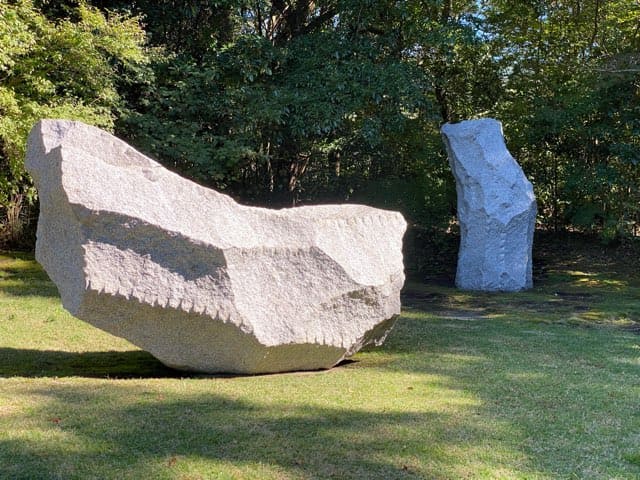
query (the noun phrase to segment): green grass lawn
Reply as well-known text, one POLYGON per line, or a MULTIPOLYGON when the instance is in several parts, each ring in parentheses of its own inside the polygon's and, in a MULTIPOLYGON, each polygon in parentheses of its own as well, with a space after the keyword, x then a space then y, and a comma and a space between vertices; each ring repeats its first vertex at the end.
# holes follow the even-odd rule
POLYGON ((239 377, 188 375, 166 369, 151 356, 70 316, 62 309, 56 290, 29 255, 6 253, 0 256, 0 479, 190 479, 397 478, 640 479, 640 276, 628 261, 613 262, 605 255, 597 261, 568 250, 566 255, 542 260, 535 289, 527 293, 494 295, 463 293, 441 283, 407 285, 404 313, 384 346, 356 354, 354 361, 325 372, 239 377))

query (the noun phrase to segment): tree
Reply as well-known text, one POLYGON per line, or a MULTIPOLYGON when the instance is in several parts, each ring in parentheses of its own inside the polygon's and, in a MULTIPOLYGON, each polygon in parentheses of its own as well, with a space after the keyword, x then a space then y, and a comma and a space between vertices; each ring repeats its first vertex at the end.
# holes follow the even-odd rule
POLYGON ((276 206, 332 201, 361 201, 402 211, 416 228, 436 229, 450 224, 454 210, 453 184, 439 134, 441 123, 491 115, 503 120, 509 147, 534 183, 543 226, 597 231, 608 238, 635 234, 640 217, 639 91, 640 5, 623 0, 536 0, 524 2, 501 0, 250 0, 68 0, 0 1, 0 110, 0 160, 5 168, 0 184, 4 213, 34 195, 21 163, 25 135, 34 120, 42 116, 75 117, 109 128, 161 162, 203 184, 223 190, 248 203, 276 206))
POLYGON ((49 20, 28 0, 11 1, 0 0, 0 218, 2 222, 0 232, 5 241, 18 241, 21 236, 20 212, 34 202, 36 193, 24 168, 25 140, 30 129, 37 120, 48 117, 77 119, 108 129, 113 128, 116 110, 123 105, 117 89, 118 77, 146 59, 143 48, 144 34, 135 18, 126 18, 120 15, 106 16, 94 8, 82 4, 75 10, 78 20, 74 22, 68 19, 49 20))
POLYGON ((637 124, 639 75, 638 68, 640 6, 626 1, 543 1, 519 3, 495 0, 485 3, 485 14, 495 56, 501 60, 506 93, 495 114, 504 119, 511 146, 533 180, 540 205, 541 221, 557 230, 566 226, 598 232, 608 238, 634 234, 638 220, 640 176, 636 165, 640 154, 637 124))
POLYGON ((381 168, 380 155, 386 129, 395 133, 414 121, 405 114, 414 110, 423 97, 411 75, 411 66, 402 62, 392 26, 385 30, 376 23, 385 11, 359 7, 360 16, 336 3, 293 2, 287 6, 277 1, 238 6, 234 22, 240 25, 231 42, 199 58, 187 54, 172 55, 157 64, 159 84, 151 86, 137 114, 127 119, 130 137, 165 161, 204 183, 231 191, 250 201, 289 204, 317 196, 319 191, 340 183, 351 167, 345 163, 351 158, 360 158, 361 171, 381 168), (167 119, 177 130, 170 132, 164 127, 167 119), (305 177, 313 181, 304 184, 305 177))

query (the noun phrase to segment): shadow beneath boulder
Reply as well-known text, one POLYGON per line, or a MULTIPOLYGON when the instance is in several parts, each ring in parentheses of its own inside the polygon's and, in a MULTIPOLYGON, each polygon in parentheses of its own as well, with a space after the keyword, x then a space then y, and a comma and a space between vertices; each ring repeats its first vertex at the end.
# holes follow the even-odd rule
POLYGON ((144 351, 68 352, 64 351, 0 348, 0 377, 68 377, 75 376, 93 378, 180 378, 191 374, 171 369, 165 366, 148 353, 144 351))
POLYGON ((253 376, 284 375, 308 375, 325 373, 335 369, 354 365, 358 361, 347 358, 331 369, 274 373, 256 375, 245 375, 229 373, 220 373, 212 374, 175 370, 164 365, 149 353, 141 350, 124 351, 78 352, 26 349, 0 348, 0 378, 17 377, 77 377, 123 379, 148 378, 231 378, 253 376))

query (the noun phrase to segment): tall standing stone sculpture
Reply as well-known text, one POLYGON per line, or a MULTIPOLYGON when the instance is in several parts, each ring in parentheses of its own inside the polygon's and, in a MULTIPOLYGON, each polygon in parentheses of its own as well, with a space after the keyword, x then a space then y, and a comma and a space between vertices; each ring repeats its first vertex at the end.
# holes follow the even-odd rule
POLYGON ((64 307, 75 316, 146 349, 166 365, 179 369, 207 372, 259 373, 329 368, 367 344, 381 344, 400 311, 399 293, 404 281, 401 247, 406 224, 400 214, 359 205, 333 205, 274 210, 241 206, 227 196, 177 176, 108 133, 78 122, 45 120, 34 126, 28 141, 27 167, 38 188, 41 208, 35 256, 59 288, 64 307))
POLYGON ((450 165, 456 181, 458 218, 461 236, 456 277, 456 284, 460 289, 490 291, 516 291, 532 287, 532 247, 536 213, 536 204, 532 186, 515 160, 506 149, 500 122, 493 119, 481 119, 443 125, 442 130, 450 165))

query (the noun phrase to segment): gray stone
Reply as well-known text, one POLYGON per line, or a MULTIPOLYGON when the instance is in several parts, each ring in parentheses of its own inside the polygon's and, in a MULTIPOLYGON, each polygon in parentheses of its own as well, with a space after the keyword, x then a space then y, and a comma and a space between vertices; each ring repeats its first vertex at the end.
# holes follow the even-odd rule
POLYGON ((28 140, 27 167, 38 187, 41 209, 35 255, 59 289, 64 307, 77 317, 145 349, 167 365, 178 369, 209 372, 259 373, 329 368, 368 344, 381 344, 400 311, 399 293, 404 281, 402 243, 406 223, 400 214, 360 205, 327 205, 274 210, 239 205, 229 197, 179 177, 106 132, 78 122, 43 120, 34 127, 28 140))
POLYGON ((532 246, 536 215, 536 204, 532 186, 515 160, 506 148, 500 122, 488 118, 443 125, 442 132, 451 167, 456 181, 458 218, 461 236, 456 278, 456 284, 460 289, 489 291, 516 291, 532 287, 532 246))

